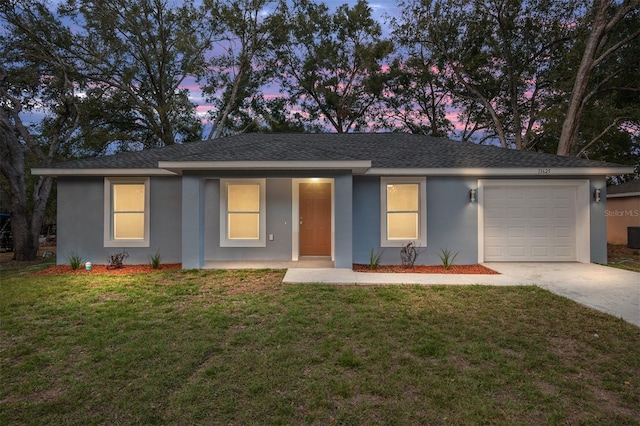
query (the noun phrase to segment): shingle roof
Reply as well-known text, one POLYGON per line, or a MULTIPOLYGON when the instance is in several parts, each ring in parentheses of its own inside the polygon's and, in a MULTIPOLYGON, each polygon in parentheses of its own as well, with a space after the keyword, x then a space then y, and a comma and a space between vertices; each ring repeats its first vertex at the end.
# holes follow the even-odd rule
POLYGON ((181 162, 190 161, 289 161, 293 162, 308 161, 342 161, 371 160, 373 168, 543 168, 560 167, 565 168, 620 167, 614 164, 528 151, 519 151, 427 136, 399 133, 299 134, 291 133, 281 134, 249 133, 213 140, 135 152, 131 152, 53 164, 50 168, 65 169, 103 168, 107 169, 130 168, 157 168, 159 161, 181 162))
POLYGON ((636 180, 617 185, 608 187, 607 195, 619 194, 636 193, 640 193, 640 180, 636 180))

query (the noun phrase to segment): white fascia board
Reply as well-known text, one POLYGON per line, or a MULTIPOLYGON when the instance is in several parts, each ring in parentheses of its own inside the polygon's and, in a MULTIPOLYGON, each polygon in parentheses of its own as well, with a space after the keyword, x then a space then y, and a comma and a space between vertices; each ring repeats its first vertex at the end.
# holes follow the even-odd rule
POLYGON ((353 161, 160 161, 158 164, 159 168, 164 169, 171 170, 177 173, 184 170, 351 170, 355 173, 362 174, 371 167, 371 161, 367 160, 357 160, 353 161))
POLYGON ((640 196, 640 192, 628 192, 626 193, 621 193, 611 194, 607 194, 606 198, 622 198, 629 197, 640 196))
POLYGON ((154 168, 89 168, 85 169, 81 168, 71 168, 67 169, 63 168, 33 168, 31 171, 32 175, 47 176, 174 176, 177 174, 172 171, 154 168))
POLYGON ((371 168, 364 173, 368 175, 387 176, 391 175, 400 176, 410 176, 414 175, 427 176, 472 176, 476 177, 495 176, 525 176, 529 177, 534 176, 542 177, 563 176, 609 176, 633 173, 633 167, 607 167, 597 168, 593 167, 533 168, 520 168, 515 167, 511 168, 371 168))

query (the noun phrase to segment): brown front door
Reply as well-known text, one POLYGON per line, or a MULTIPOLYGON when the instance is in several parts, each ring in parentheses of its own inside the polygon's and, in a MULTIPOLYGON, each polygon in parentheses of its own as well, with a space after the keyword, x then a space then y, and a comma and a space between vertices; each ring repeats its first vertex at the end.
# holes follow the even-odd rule
POLYGON ((300 256, 331 256, 331 183, 300 183, 299 192, 299 206, 300 256))

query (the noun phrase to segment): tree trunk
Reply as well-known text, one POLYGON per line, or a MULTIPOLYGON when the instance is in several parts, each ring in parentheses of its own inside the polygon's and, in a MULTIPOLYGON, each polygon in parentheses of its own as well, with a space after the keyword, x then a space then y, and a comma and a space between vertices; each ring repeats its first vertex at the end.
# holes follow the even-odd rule
POLYGON ((21 261, 28 261, 35 260, 37 256, 39 231, 34 232, 28 217, 26 209, 26 199, 21 200, 14 196, 11 208, 11 228, 13 236, 14 248, 14 260, 21 261))
POLYGON ((583 102, 587 92, 589 80, 592 72, 598 48, 603 37, 607 21, 606 16, 608 8, 608 1, 604 0, 595 0, 594 4, 595 10, 591 31, 588 37, 584 52, 578 69, 572 91, 566 116, 562 128, 557 153, 558 155, 569 156, 577 140, 578 130, 584 108, 583 102))
POLYGON ((229 116, 232 112, 237 101, 239 91, 245 75, 245 67, 241 64, 239 68, 238 74, 235 79, 233 84, 232 91, 223 110, 219 114, 216 120, 213 124, 212 128, 206 140, 216 139, 220 138, 225 127, 229 116))
POLYGON ((562 128, 557 151, 557 155, 570 156, 575 150, 578 139, 578 133, 587 98, 589 81, 593 70, 600 61, 621 46, 607 50, 598 57, 598 52, 603 46, 603 41, 621 19, 640 4, 640 0, 633 0, 625 1, 619 8, 613 17, 609 18, 608 13, 614 2, 610 0, 594 0, 594 14, 591 28, 577 73, 569 101, 567 113, 562 128))
POLYGON ((466 80, 456 63, 442 46, 441 51, 445 53, 451 67, 459 82, 481 102, 489 114, 492 120, 496 134, 500 142, 502 148, 508 148, 508 141, 502 123, 495 110, 487 98, 477 89, 466 80))
MULTIPOLYGON (((20 142, 9 118, 4 111, 0 109, 0 171, 9 184, 11 228, 14 244, 14 260, 23 261, 36 260, 39 243, 39 234, 44 218, 47 202, 49 198, 52 186, 52 179, 41 177, 33 189, 33 210, 30 215, 29 208, 27 185, 25 181, 25 168, 24 147, 20 142)), ((23 125, 21 130, 25 130, 23 125)))
POLYGON ((14 244, 14 260, 34 260, 37 256, 37 236, 34 239, 27 211, 27 193, 24 178, 24 156, 20 145, 14 133, 8 131, 7 125, 8 121, 6 116, 2 113, 2 129, 0 129, 0 152, 2 156, 2 163, 0 168, 9 185, 10 201, 11 228, 14 244))

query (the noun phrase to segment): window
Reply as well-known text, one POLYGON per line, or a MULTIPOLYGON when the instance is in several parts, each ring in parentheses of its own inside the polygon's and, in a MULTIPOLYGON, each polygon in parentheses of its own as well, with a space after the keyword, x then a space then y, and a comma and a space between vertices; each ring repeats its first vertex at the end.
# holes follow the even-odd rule
POLYGON ((426 246, 426 199, 425 192, 426 178, 381 178, 381 247, 399 247, 408 242, 412 241, 421 246, 426 246))
POLYGON ((104 243, 105 247, 149 247, 149 178, 105 178, 105 204, 104 243))
POLYGON ((255 240, 259 239, 260 223, 259 225, 260 213, 260 184, 228 184, 227 188, 228 200, 228 239, 233 240, 244 239, 251 240, 255 240))
POLYGON ((221 180, 221 217, 220 242, 222 247, 262 247, 266 245, 265 232, 265 180, 245 179, 247 180, 221 180))

